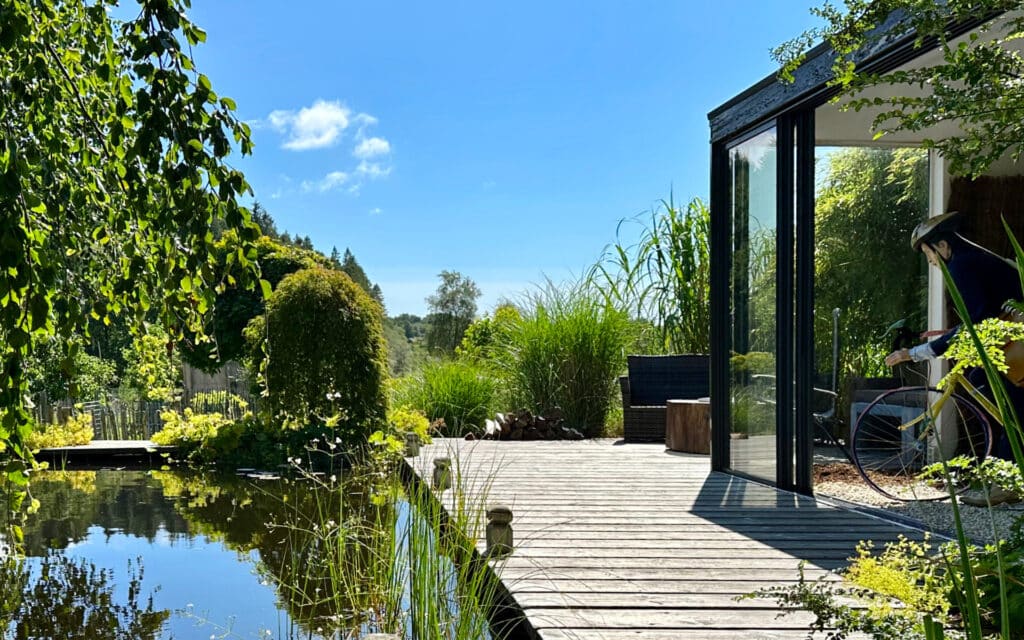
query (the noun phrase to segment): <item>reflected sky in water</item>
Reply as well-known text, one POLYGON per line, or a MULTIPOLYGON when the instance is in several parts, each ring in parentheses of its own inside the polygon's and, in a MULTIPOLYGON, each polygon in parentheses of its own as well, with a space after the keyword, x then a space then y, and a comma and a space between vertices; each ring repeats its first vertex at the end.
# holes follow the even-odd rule
MULTIPOLYGON (((260 558, 273 555, 283 544, 265 524, 282 520, 285 502, 281 500, 281 483, 260 483, 230 476, 215 479, 164 472, 116 471, 54 471, 35 475, 31 489, 42 505, 25 527, 26 562, 23 566, 22 600, 6 637, 13 637, 19 616, 32 608, 29 601, 44 565, 60 555, 79 566, 112 571, 111 594, 114 603, 127 602, 130 579, 129 562, 141 566, 139 602, 144 606, 152 595, 153 609, 171 613, 157 638, 180 639, 226 637, 243 639, 309 637, 293 624, 272 577, 281 573, 273 567, 258 569, 260 558)), ((18 581, 7 578, 0 589, 10 591, 18 581)), ((18 594, 0 594, 7 599, 18 594)), ((72 620, 66 628, 76 628, 72 620)))

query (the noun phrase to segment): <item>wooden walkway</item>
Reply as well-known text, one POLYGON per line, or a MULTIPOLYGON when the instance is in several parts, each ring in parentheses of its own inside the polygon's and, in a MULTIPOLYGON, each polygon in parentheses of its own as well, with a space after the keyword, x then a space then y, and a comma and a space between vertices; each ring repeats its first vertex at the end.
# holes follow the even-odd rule
POLYGON ((780 618, 773 600, 735 601, 736 596, 759 588, 796 582, 799 560, 807 560, 805 575, 813 579, 845 566, 859 540, 887 541, 901 534, 920 540, 918 531, 710 470, 709 457, 667 452, 661 445, 617 444, 610 440, 575 442, 508 442, 439 440, 408 461, 419 476, 429 482, 435 457, 451 456, 454 474, 476 507, 502 503, 512 508, 516 551, 505 560, 492 564, 506 588, 526 616, 536 638, 547 640, 676 640, 735 638, 768 639, 805 638, 812 615, 799 611, 780 618))
POLYGON ((177 447, 158 445, 149 440, 94 440, 86 445, 41 449, 35 459, 59 465, 69 463, 93 465, 144 464, 161 464, 165 462, 161 454, 172 454, 177 447))

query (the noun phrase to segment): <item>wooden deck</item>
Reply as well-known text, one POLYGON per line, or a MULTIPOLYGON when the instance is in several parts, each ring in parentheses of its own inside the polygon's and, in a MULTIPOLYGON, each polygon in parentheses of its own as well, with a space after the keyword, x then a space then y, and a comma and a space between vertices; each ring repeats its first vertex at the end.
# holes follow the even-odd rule
POLYGON ((811 615, 800 611, 780 618, 774 602, 765 600, 736 602, 735 597, 762 587, 796 582, 798 562, 805 558, 807 577, 832 576, 831 571, 845 566, 859 539, 890 540, 901 534, 920 540, 920 531, 723 474, 710 472, 709 457, 667 452, 661 445, 619 444, 609 440, 576 442, 506 442, 441 440, 423 448, 419 457, 408 460, 418 475, 429 482, 435 457, 452 456, 454 473, 476 507, 505 503, 514 513, 515 552, 505 560, 492 564, 509 593, 526 615, 535 637, 547 640, 676 640, 734 638, 805 638, 811 615))
POLYGON ((175 447, 158 445, 149 440, 94 440, 86 445, 41 449, 35 459, 58 465, 68 463, 105 466, 110 465, 162 464, 165 460, 161 455, 175 452, 175 447))

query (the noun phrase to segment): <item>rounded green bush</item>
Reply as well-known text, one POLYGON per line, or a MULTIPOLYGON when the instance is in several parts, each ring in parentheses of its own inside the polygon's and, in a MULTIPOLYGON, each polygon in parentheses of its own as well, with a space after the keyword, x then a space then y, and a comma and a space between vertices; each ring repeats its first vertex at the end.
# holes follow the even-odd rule
POLYGON ((265 318, 246 329, 247 338, 263 347, 255 350, 264 374, 270 409, 277 415, 304 425, 323 424, 336 427, 339 435, 348 443, 362 443, 368 434, 383 426, 386 413, 385 385, 387 366, 386 349, 382 326, 383 309, 343 272, 321 268, 313 268, 298 271, 285 277, 268 300, 265 318))

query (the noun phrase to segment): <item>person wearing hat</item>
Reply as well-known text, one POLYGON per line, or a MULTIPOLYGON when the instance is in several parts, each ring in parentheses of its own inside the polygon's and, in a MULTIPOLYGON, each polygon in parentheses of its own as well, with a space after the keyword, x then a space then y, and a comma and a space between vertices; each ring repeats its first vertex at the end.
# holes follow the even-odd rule
MULTIPOLYGON (((925 254, 929 264, 937 267, 940 261, 945 264, 953 282, 961 295, 972 323, 1000 316, 1007 300, 1022 300, 1021 280, 1015 264, 968 240, 957 232, 962 216, 957 212, 949 212, 931 218, 916 227, 911 236, 912 248, 925 254)), ((959 324, 937 338, 908 349, 898 349, 887 356, 885 362, 890 367, 909 361, 919 362, 940 357, 947 351, 950 342, 960 329, 959 324)), ((1004 431, 997 421, 992 421, 993 439, 993 455, 1002 458, 1011 458, 1012 454, 1004 431)), ((1024 390, 1004 380, 1009 396, 1019 415, 1024 416, 1024 390)), ((976 387, 991 396, 983 369, 973 369, 967 372, 967 379, 976 387)), ((967 502, 984 504, 1017 500, 1017 496, 993 491, 987 500, 967 502)))
MULTIPOLYGON (((924 221, 916 227, 911 236, 912 248, 925 254, 929 264, 937 267, 940 261, 944 262, 956 287, 963 299, 971 321, 975 323, 1001 315, 1004 304, 1009 300, 1022 300, 1021 282, 1015 264, 968 240, 957 232, 962 215, 957 212, 949 212, 924 221)), ((918 362, 939 357, 945 353, 951 340, 960 330, 959 324, 935 339, 912 348, 895 350, 886 357, 886 365, 891 366, 908 361, 918 362)))

